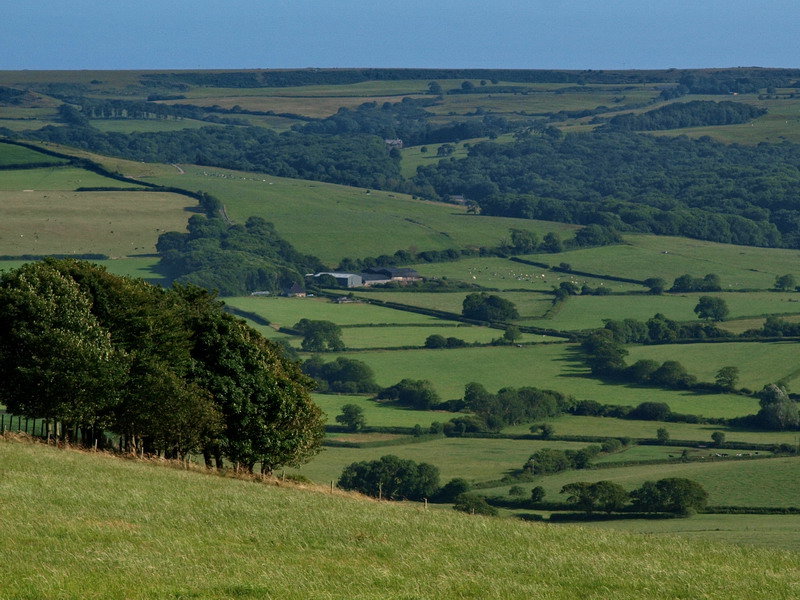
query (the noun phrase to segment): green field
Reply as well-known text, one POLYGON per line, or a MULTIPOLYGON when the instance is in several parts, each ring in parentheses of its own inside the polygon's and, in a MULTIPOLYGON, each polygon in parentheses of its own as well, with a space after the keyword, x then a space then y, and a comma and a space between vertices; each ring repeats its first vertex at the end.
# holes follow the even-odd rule
MULTIPOLYGON (((672 463, 562 472, 554 475, 539 477, 533 482, 522 486, 528 489, 539 484, 545 488, 548 500, 565 499, 558 494, 562 486, 568 483, 579 481, 593 482, 607 480, 615 482, 630 490, 640 486, 644 481, 672 477, 688 478, 701 484, 708 491, 710 505, 783 507, 798 506, 800 495, 800 481, 797 477, 800 457, 741 460, 724 460, 713 462, 672 463)), ((505 494, 508 486, 504 486, 480 491, 488 496, 505 494)))
MULTIPOLYGON (((342 338, 347 348, 390 348, 412 346, 423 346, 427 338, 432 335, 440 335, 444 337, 454 337, 469 343, 487 344, 503 335, 503 331, 486 327, 469 326, 457 327, 358 327, 344 328, 342 332, 342 338)), ((533 341, 535 336, 527 334, 521 334, 519 342, 533 341)))
POLYGON ((556 255, 539 254, 526 257, 549 264, 569 263, 573 269, 599 274, 618 276, 641 280, 651 277, 661 277, 671 285, 675 278, 686 273, 699 278, 711 272, 719 275, 724 289, 771 289, 774 285, 776 276, 792 274, 800 279, 800 251, 739 246, 666 236, 625 235, 626 244, 571 251, 556 255))
POLYGON ((135 187, 129 184, 123 184, 115 180, 107 178, 89 171, 73 167, 49 167, 51 168, 11 170, 0 171, 0 191, 16 192, 21 191, 70 191, 80 187, 101 187, 105 186, 120 187, 135 187))
POLYGON ((403 311, 394 310, 365 303, 348 303, 338 304, 322 298, 292 298, 247 296, 225 298, 226 304, 245 311, 252 312, 268 320, 275 326, 290 327, 303 318, 314 320, 329 320, 341 325, 368 324, 392 324, 441 325, 449 323, 429 316, 403 311))
MULTIPOLYGON (((141 278, 151 283, 156 284, 166 285, 167 280, 155 270, 159 258, 152 257, 126 257, 122 259, 96 260, 90 261, 96 264, 103 266, 110 272, 117 275, 124 276, 141 278)), ((6 261, 0 261, 0 271, 5 271, 18 268, 29 261, 15 260, 8 260, 6 261)))
MULTIPOLYGON (((762 317, 756 318, 748 318, 726 321, 720 324, 721 328, 729 331, 735 334, 740 334, 751 329, 758 329, 762 328, 766 320, 766 319, 762 317)), ((780 317, 783 320, 794 323, 800 321, 800 314, 795 315, 784 315, 780 317)))
POLYGON ((521 469, 531 454, 541 448, 572 449, 577 450, 585 447, 586 443, 553 441, 530 441, 471 438, 450 438, 443 437, 424 442, 385 447, 357 448, 347 448, 329 447, 297 471, 301 474, 320 484, 329 483, 332 479, 337 480, 344 468, 353 462, 377 459, 388 454, 420 462, 427 462, 439 468, 443 484, 456 476, 473 482, 500 479, 509 472, 521 469))
POLYGON ((634 346, 629 349, 628 364, 641 359, 651 359, 660 362, 667 360, 679 360, 698 380, 713 382, 717 371, 724 366, 737 366, 740 372, 739 386, 759 390, 766 384, 781 381, 789 383, 800 375, 800 349, 797 342, 774 342, 770 343, 736 343, 702 344, 634 346))
POLYGON ((539 344, 520 348, 504 346, 447 350, 383 351, 366 351, 341 354, 367 363, 375 371, 377 383, 384 387, 392 385, 406 377, 430 380, 443 400, 462 398, 465 384, 473 381, 483 384, 491 393, 505 387, 533 386, 544 389, 552 389, 575 396, 578 400, 588 399, 607 404, 635 406, 645 401, 666 402, 675 412, 715 417, 731 417, 753 414, 758 411, 758 400, 744 396, 725 394, 703 394, 692 392, 609 384, 589 377, 588 369, 576 354, 576 347, 570 344, 539 344))
POLYGON ((555 316, 546 321, 547 326, 562 330, 577 330, 602 327, 604 319, 621 320, 627 318, 645 321, 659 312, 668 318, 678 321, 698 321, 697 315, 694 310, 701 296, 708 295, 721 298, 725 301, 730 311, 730 318, 739 318, 747 316, 794 313, 800 312, 800 294, 793 293, 760 292, 744 293, 709 292, 711 293, 668 294, 653 296, 643 295, 621 296, 571 296, 555 316))
MULTIPOLYGON (((513 289, 528 289, 532 291, 551 291, 567 280, 579 286, 587 285, 594 288, 602 286, 614 292, 633 291, 647 291, 645 287, 635 284, 610 281, 591 277, 555 272, 543 268, 514 262, 504 258, 495 257, 471 258, 453 262, 439 263, 424 263, 412 265, 423 277, 458 280, 500 290, 513 289)), ((548 262, 557 264, 552 258, 548 262)))
POLYGON ((669 535, 669 539, 662 539, 662 543, 668 545, 675 536, 696 540, 706 540, 743 545, 754 545, 800 551, 800 515, 748 515, 744 518, 746 525, 742 525, 743 517, 739 515, 701 514, 689 519, 648 520, 623 520, 590 522, 582 525, 592 529, 625 532, 635 532, 655 536, 669 535))
MULTIPOLYGON (((453 313, 460 315, 462 311, 464 299, 470 292, 454 292, 450 293, 438 292, 427 293, 423 292, 395 292, 387 291, 360 293, 356 290, 357 297, 372 298, 383 301, 403 304, 453 313)), ((498 292, 497 295, 514 303, 520 315, 520 320, 539 318, 552 306, 552 296, 522 292, 498 292)))
POLYGON ((324 262, 333 266, 345 257, 362 257, 393 253, 398 250, 437 250, 475 246, 497 246, 503 238, 507 238, 512 227, 533 231, 540 237, 549 231, 556 231, 566 240, 577 227, 570 225, 539 221, 468 215, 465 208, 453 205, 417 201, 406 195, 316 182, 275 177, 266 175, 196 167, 184 167, 186 174, 151 178, 152 182, 192 189, 201 189, 217 197, 225 204, 228 214, 234 221, 242 223, 250 216, 261 216, 274 223, 279 233, 300 251, 318 256, 324 262))
POLYGON ((366 396, 354 396, 338 394, 324 394, 314 393, 313 397, 314 401, 327 415, 327 424, 336 424, 335 417, 341 413, 341 407, 345 404, 356 404, 362 408, 368 426, 407 427, 412 427, 418 424, 425 428, 429 427, 432 422, 442 422, 449 419, 449 413, 444 413, 440 411, 422 411, 414 410, 384 402, 377 402, 366 396))
MULTIPOLYGON (((784 443, 795 444, 798 438, 795 431, 751 431, 720 425, 680 423, 671 423, 598 417, 564 415, 554 419, 546 420, 555 428, 555 435, 585 435, 609 437, 656 438, 657 429, 665 427, 673 440, 689 440, 710 443, 712 434, 716 431, 724 432, 727 442, 738 442, 762 444, 779 444, 784 443)), ((505 428, 503 433, 528 434, 530 427, 529 423, 505 428)), ((758 408, 754 402, 753 411, 758 408)))
POLYGON ((405 503, 379 503, 314 491, 257 484, 91 454, 58 451, 43 447, 0 442, 3 459, 0 514, 6 530, 15 533, 0 537, 0 554, 8 559, 4 566, 3 596, 16 599, 189 598, 269 597, 302 600, 312 597, 336 599, 470 598, 491 599, 546 597, 553 600, 598 597, 598 590, 611 590, 621 600, 646 597, 653 600, 746 598, 771 600, 796 596, 800 564, 797 553, 673 539, 669 541, 625 533, 477 518, 447 510, 423 510, 405 503))
MULTIPOLYGON (((0 166, 9 165, 14 165, 61 162, 65 162, 64 160, 35 151, 28 148, 11 144, 0 143, 0 166)), ((2 121, 0 121, 0 126, 2 125, 2 121)))
MULTIPOLYGON (((74 192, 52 187, 45 191, 0 191, 4 215, 0 223, 0 254, 9 255, 79 254, 98 253, 115 257, 154 253, 157 239, 161 233, 171 230, 184 231, 189 216, 186 197, 162 192, 74 192)), ((0 188, 9 187, 5 177, 6 172, 0 172, 0 188)), ((23 171, 36 177, 38 170, 23 171)), ((93 177, 81 170, 82 176, 93 177)))

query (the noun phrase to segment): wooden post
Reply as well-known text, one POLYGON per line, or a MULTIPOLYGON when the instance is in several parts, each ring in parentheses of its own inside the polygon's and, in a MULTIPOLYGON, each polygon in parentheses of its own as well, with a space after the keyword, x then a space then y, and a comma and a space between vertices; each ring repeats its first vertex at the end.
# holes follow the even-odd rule
POLYGON ((330 489, 330 490, 332 494, 334 490, 334 482, 335 481, 331 480, 330 489))
POLYGON ((428 499, 426 498, 424 498, 424 509, 427 510, 428 506, 428 499))
POLYGON ((382 499, 382 482, 379 482, 379 501, 383 500, 382 499))

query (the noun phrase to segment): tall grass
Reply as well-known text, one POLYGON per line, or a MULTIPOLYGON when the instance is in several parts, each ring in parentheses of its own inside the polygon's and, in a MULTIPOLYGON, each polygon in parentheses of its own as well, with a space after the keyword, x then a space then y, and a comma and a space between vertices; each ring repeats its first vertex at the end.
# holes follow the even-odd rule
POLYGON ((795 598, 799 592, 800 557, 793 553, 672 539, 668 542, 624 533, 488 519, 438 510, 422 510, 419 505, 377 503, 307 490, 269 486, 116 459, 0 441, 2 464, 0 516, 4 534, 0 538, 3 574, 0 596, 11 599, 153 599, 180 598, 381 599, 638 598, 658 599, 735 598, 795 598))

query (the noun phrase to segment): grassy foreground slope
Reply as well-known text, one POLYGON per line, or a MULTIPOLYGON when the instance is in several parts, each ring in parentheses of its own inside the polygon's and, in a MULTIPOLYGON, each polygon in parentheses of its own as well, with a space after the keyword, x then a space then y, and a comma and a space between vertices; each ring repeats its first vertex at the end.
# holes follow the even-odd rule
POLYGON ((650 598, 793 598, 800 592, 800 554, 672 539, 667 543, 635 535, 487 519, 401 504, 376 503, 339 495, 263 485, 38 446, 1 441, 2 464, 0 517, 10 535, 0 536, 0 552, 5 564, 2 596, 8 598, 322 598, 650 598))

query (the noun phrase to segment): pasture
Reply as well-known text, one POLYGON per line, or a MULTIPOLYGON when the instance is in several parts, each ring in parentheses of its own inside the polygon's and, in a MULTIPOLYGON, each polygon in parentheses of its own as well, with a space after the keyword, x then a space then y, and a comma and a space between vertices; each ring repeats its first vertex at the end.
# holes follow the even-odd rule
MULTIPOLYGON (((746 318, 730 320, 724 322, 720 324, 720 327, 734 334, 740 334, 751 329, 760 329, 764 324, 766 319, 762 317, 756 317, 754 318, 746 318)), ((784 315, 780 317, 783 320, 794 323, 800 321, 800 314, 796 314, 794 315, 784 315)))
MULTIPOLYGON (((555 428, 555 435, 584 435, 608 437, 623 437, 655 439, 659 428, 666 428, 672 440, 689 440, 711 444, 711 435, 717 431, 724 433, 728 442, 738 442, 760 444, 795 444, 797 435, 794 431, 752 431, 721 425, 672 422, 668 423, 660 422, 599 417, 565 415, 560 417, 545 420, 555 428)), ((530 423, 504 428, 503 433, 525 434, 529 432, 530 423)), ((758 410, 758 404, 753 402, 753 411, 758 410)))
POLYGON ((513 471, 521 469, 532 453, 542 448, 567 449, 579 450, 587 445, 577 442, 513 440, 473 438, 456 438, 438 437, 423 442, 384 447, 356 448, 327 447, 306 465, 295 471, 317 483, 324 484, 339 478, 343 469, 353 462, 375 460, 387 454, 395 455, 401 458, 430 463, 439 468, 441 482, 445 483, 453 478, 460 477, 472 482, 496 480, 513 471))
MULTIPOLYGON (((225 302, 233 307, 256 314, 271 322, 275 326, 291 327, 302 318, 332 321, 342 326, 364 324, 373 324, 434 325, 441 326, 449 323, 429 316, 386 308, 365 303, 348 303, 338 304, 323 298, 294 298, 251 296, 243 297, 226 297, 225 302)), ((458 324, 453 320, 452 325, 458 324)))
MULTIPOLYGON (((545 488, 548 500, 565 499, 559 492, 563 485, 578 481, 594 482, 602 480, 614 481, 629 490, 640 486, 644 481, 672 477, 688 478, 701 484, 707 490, 709 505, 782 507, 797 506, 800 495, 800 481, 797 477, 797 471, 800 466, 800 457, 740 460, 696 461, 597 469, 593 470, 567 471, 547 476, 540 476, 530 483, 522 484, 527 489, 540 485, 545 488)), ((503 495, 507 492, 507 486, 480 490, 486 496, 503 495)))
MULTIPOLYGON (((0 254, 12 255, 33 254, 37 255, 98 253, 116 257, 154 253, 159 234, 171 230, 185 230, 187 218, 187 197, 157 192, 76 192, 47 190, 24 192, 0 192, 3 203, 3 218, 0 222, 0 254)), ((0 174, 0 187, 7 183, 0 174)))
MULTIPOLYGON (((383 301, 403 304, 453 313, 460 315, 462 311, 464 299, 470 292, 396 292, 388 291, 362 292, 354 291, 359 297, 372 298, 383 301)), ((522 292, 499 292, 493 294, 513 302, 520 314, 520 320, 539 318, 552 306, 552 296, 548 295, 522 292)))
POLYGON ((345 257, 356 258, 394 253, 398 250, 416 251, 485 246, 495 247, 507 236, 511 227, 534 231, 540 237, 549 231, 558 232, 562 238, 569 238, 576 227, 572 225, 530 220, 469 215, 464 207, 415 200, 406 195, 316 182, 275 177, 269 175, 187 166, 183 175, 161 176, 150 178, 154 183, 204 190, 220 199, 234 222, 243 223, 249 216, 261 216, 274 223, 279 233, 301 252, 316 255, 325 263, 334 266, 345 257))
POLYGON ((800 552, 800 515, 746 515, 700 514, 688 519, 596 521, 580 524, 589 530, 604 531, 633 532, 660 537, 662 544, 668 547, 677 536, 691 540, 704 540, 720 543, 754 546, 761 546, 774 549, 782 549, 800 552))
POLYGON ((775 249, 740 246, 673 237, 627 234, 625 238, 625 244, 588 249, 574 250, 556 255, 542 254, 533 255, 528 258, 549 264, 569 263, 573 269, 597 274, 610 275, 642 280, 652 277, 662 277, 670 286, 675 278, 684 274, 701 277, 711 272, 720 276, 723 289, 772 289, 777 275, 792 274, 800 279, 800 250, 775 249))
POLYGON ((631 291, 647 291, 645 287, 635 284, 610 281, 597 278, 557 272, 542 268, 513 262, 505 258, 496 257, 468 258, 453 262, 439 263, 419 263, 411 266, 423 276, 429 278, 458 280, 500 290, 525 290, 549 292, 566 280, 579 286, 587 285, 591 287, 606 287, 614 292, 631 291))
POLYGON ((686 367, 688 371, 702 381, 714 382, 716 371, 726 366, 736 366, 739 370, 739 386, 757 391, 767 384, 782 381, 789 383, 800 374, 800 349, 797 342, 778 342, 762 343, 745 343, 693 344, 673 345, 631 346, 627 360, 630 364, 641 359, 651 359, 660 362, 667 360, 678 360, 686 367))
POLYGON ((633 534, 567 526, 556 527, 475 517, 448 510, 423 510, 414 504, 370 502, 349 495, 284 486, 273 486, 103 456, 0 441, 3 458, 2 507, 5 528, 16 533, 0 537, 0 554, 14 558, 5 564, 4 594, 10 598, 51 598, 72 599, 194 597, 198 598, 273 597, 296 600, 314 597, 396 600, 413 597, 452 599, 469 597, 493 599, 533 597, 544 593, 553 600, 596 596, 597 589, 613 589, 617 598, 641 598, 644 589, 651 600, 700 597, 769 599, 793 597, 800 572, 800 561, 795 553, 674 539, 669 542, 633 534))
MULTIPOLYGON (((502 337, 504 331, 487 327, 469 326, 418 327, 411 326, 394 327, 347 327, 342 329, 342 339, 346 347, 351 349, 392 348, 414 346, 423 347, 428 336, 435 335, 440 335, 446 338, 453 337, 460 339, 468 343, 489 344, 492 340, 502 337)), ((534 336, 529 334, 521 334, 519 342, 533 341, 534 336)), ((300 340, 296 338, 298 345, 300 340)))
POLYGON ((28 148, 11 144, 0 143, 0 166, 60 162, 66 162, 65 160, 44 154, 28 148))
POLYGON ((0 192, 40 191, 70 191, 80 187, 102 187, 106 186, 119 187, 134 187, 82 169, 69 166, 65 167, 53 167, 33 169, 7 170, 0 172, 0 192))
POLYGON ((327 394, 313 393, 314 402, 326 413, 328 424, 336 425, 335 417, 341 413, 341 407, 346 404, 354 404, 362 407, 367 426, 402 427, 413 427, 418 424, 427 429, 434 422, 443 422, 450 419, 450 413, 438 411, 424 411, 414 410, 390 403, 373 401, 370 397, 359 395, 327 394))
POLYGON ((800 310, 800 295, 795 293, 759 292, 743 293, 721 292, 679 294, 614 296, 575 296, 568 298, 559 311, 546 321, 547 326, 562 330, 578 330, 602 327, 604 319, 621 320, 627 318, 645 321, 658 313, 664 314, 667 318, 683 322, 697 321, 698 317, 694 310, 700 298, 707 295, 724 299, 730 311, 730 318, 736 319, 747 316, 797 314, 800 310))
POLYGON ((374 370, 377 383, 385 388, 407 377, 430 380, 443 400, 462 398, 466 383, 479 382, 491 392, 507 387, 531 386, 558 391, 575 396, 579 400, 593 400, 606 404, 635 406, 645 401, 665 402, 676 412, 714 417, 732 417, 754 414, 759 409, 757 400, 743 396, 727 394, 709 394, 606 383, 590 377, 588 369, 581 360, 575 345, 560 343, 525 346, 521 348, 504 346, 474 348, 401 351, 366 351, 331 354, 330 359, 342 355, 365 362, 374 370))

